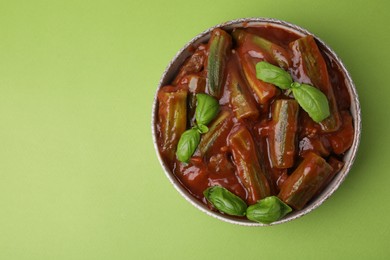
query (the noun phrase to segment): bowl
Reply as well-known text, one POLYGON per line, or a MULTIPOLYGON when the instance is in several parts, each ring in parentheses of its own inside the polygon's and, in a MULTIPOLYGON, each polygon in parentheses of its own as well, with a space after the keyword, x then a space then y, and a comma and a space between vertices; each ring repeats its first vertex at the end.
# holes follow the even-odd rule
POLYGON ((226 22, 210 28, 191 39, 176 55, 170 62, 163 73, 157 89, 153 104, 152 115, 152 131, 154 146, 161 165, 167 177, 178 192, 195 207, 209 215, 225 222, 246 226, 266 226, 284 223, 296 219, 305 215, 317 208, 329 198, 337 189, 345 179, 350 171, 355 159, 360 140, 361 130, 361 111, 357 92, 350 75, 341 60, 331 48, 323 41, 305 29, 293 24, 280 20, 268 18, 244 18, 226 22), (313 199, 301 210, 294 211, 283 218, 269 224, 257 223, 246 219, 234 217, 211 210, 204 204, 192 196, 181 184, 165 163, 159 151, 157 143, 157 131, 156 127, 158 110, 157 93, 158 89, 172 81, 175 75, 186 58, 192 54, 193 47, 206 42, 209 40, 211 31, 216 28, 220 28, 230 32, 234 28, 258 26, 264 25, 270 25, 287 30, 300 36, 311 35, 314 37, 321 50, 338 64, 339 68, 345 79, 345 83, 349 93, 351 101, 350 111, 353 118, 354 132, 354 139, 351 147, 345 154, 343 158, 344 166, 323 191, 313 199))

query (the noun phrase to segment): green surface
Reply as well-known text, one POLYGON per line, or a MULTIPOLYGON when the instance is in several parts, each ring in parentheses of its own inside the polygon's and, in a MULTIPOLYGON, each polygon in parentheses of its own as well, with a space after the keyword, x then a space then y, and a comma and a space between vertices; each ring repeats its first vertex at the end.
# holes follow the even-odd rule
POLYGON ((389 19, 390 1, 299 1, 252 0, 242 1, 140 1, 10 1, 0 0, 0 260, 31 259, 297 259, 390 259, 389 189, 390 177, 390 124, 388 117, 390 54, 389 19), (263 228, 242 227, 222 222, 206 215, 185 201, 171 185, 160 167, 152 144, 150 124, 153 97, 161 74, 172 57, 192 37, 211 26, 231 19, 262 16, 283 19, 308 29, 328 43, 340 56, 353 77, 360 95, 363 115, 362 140, 356 163, 343 185, 325 204, 305 217, 285 224, 263 228))

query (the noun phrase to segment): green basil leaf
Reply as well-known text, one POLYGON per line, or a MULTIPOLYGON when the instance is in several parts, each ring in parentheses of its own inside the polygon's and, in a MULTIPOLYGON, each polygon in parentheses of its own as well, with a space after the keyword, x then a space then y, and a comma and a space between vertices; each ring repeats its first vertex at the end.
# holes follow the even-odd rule
POLYGON ((215 118, 219 111, 219 104, 217 100, 213 97, 209 95, 201 93, 196 95, 197 101, 197 106, 195 112, 195 116, 197 124, 202 125, 206 125, 210 122, 215 118))
POLYGON ((177 147, 176 155, 178 160, 182 162, 188 162, 191 157, 195 151, 200 141, 200 134, 198 130, 194 128, 186 131, 182 134, 179 140, 177 147))
POLYGON ((274 196, 270 196, 258 201, 257 203, 248 207, 246 213, 247 218, 253 221, 259 222, 267 224, 271 223, 280 219, 293 210, 290 207, 279 199, 278 197, 274 196))
POLYGON ((242 199, 221 186, 212 186, 205 190, 204 193, 205 198, 216 208, 220 211, 227 214, 237 216, 244 216, 246 212, 247 206, 245 202, 242 199))
POLYGON ((200 124, 196 126, 196 129, 202 134, 204 134, 208 132, 209 130, 209 129, 206 125, 200 124))
POLYGON ((291 86, 294 97, 302 108, 303 108, 316 123, 320 122, 326 118, 330 115, 329 105, 327 97, 318 89, 312 86, 305 84, 301 84, 294 82, 291 86))
POLYGON ((267 62, 263 61, 262 61, 256 64, 256 74, 257 78, 265 82, 273 84, 277 86, 282 89, 289 89, 292 82, 293 82, 290 74, 283 69, 279 67, 273 65, 267 62))

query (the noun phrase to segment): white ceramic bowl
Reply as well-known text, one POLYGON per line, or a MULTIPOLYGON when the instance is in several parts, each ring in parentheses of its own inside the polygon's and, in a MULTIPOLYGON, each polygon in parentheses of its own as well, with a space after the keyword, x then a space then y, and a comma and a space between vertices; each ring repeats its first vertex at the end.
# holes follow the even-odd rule
POLYGON ((279 224, 287 222, 305 215, 318 207, 331 196, 344 180, 351 168, 355 159, 360 140, 361 128, 361 111, 357 93, 353 82, 348 72, 343 64, 336 54, 321 40, 317 37, 303 28, 287 22, 279 20, 267 18, 245 18, 243 19, 234 20, 214 26, 196 36, 183 47, 170 62, 164 72, 159 83, 157 90, 170 83, 187 57, 192 54, 190 51, 192 46, 196 46, 209 40, 211 31, 216 28, 221 28, 225 30, 230 31, 235 28, 256 26, 263 25, 271 25, 275 27, 279 27, 302 36, 309 35, 313 35, 320 47, 337 62, 346 81, 346 85, 350 95, 351 101, 351 106, 350 110, 354 121, 354 140, 352 146, 346 153, 344 157, 345 164, 341 170, 321 193, 307 204, 302 210, 296 210, 281 219, 270 224, 255 223, 247 219, 239 219, 210 210, 207 206, 196 199, 182 186, 175 176, 163 161, 157 145, 156 126, 158 113, 157 102, 157 92, 153 103, 152 120, 152 128, 153 140, 157 155, 167 177, 173 185, 186 200, 205 213, 216 218, 230 223, 248 226, 265 226, 279 224))

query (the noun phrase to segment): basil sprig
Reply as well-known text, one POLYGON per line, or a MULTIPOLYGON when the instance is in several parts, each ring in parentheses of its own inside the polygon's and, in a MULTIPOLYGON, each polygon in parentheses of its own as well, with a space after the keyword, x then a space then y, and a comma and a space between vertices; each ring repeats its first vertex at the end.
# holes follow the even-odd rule
POLYGON ((206 94, 196 94, 197 102, 197 106, 195 111, 195 115, 196 125, 192 128, 184 132, 181 136, 178 143, 176 153, 177 159, 182 162, 188 162, 191 157, 195 151, 200 141, 201 134, 207 133, 209 130, 206 125, 212 121, 215 118, 219 111, 219 104, 217 100, 211 96, 206 94))
POLYGON ((293 81, 290 74, 284 70, 267 62, 260 62, 256 64, 256 72, 257 78, 262 80, 263 81, 274 84, 275 85, 284 90, 289 89, 293 81))
POLYGON ((217 100, 211 96, 204 94, 201 93, 196 95, 197 101, 197 106, 195 111, 195 115, 196 123, 199 125, 206 125, 212 121, 218 113, 219 111, 219 104, 217 100))
POLYGON ((221 186, 213 186, 208 188, 204 191, 204 195, 207 200, 217 209, 222 212, 230 215, 239 216, 243 216, 246 214, 247 206, 245 202, 239 197, 234 194, 225 188, 221 186))
POLYGON ((284 217, 284 216, 292 211, 292 208, 275 196, 270 196, 258 201, 254 204, 248 207, 242 199, 225 188, 217 185, 218 186, 212 186, 206 189, 203 193, 205 197, 215 208, 221 212, 229 215, 238 216, 245 216, 250 220, 261 223, 268 224, 278 220, 284 217))
POLYGON ((267 224, 279 220, 287 214, 292 211, 291 207, 290 207, 279 199, 278 197, 274 196, 270 196, 258 201, 257 203, 252 205, 247 208, 246 215, 249 220, 250 220, 267 224))
POLYGON ((329 116, 330 114, 329 106, 327 97, 321 91, 314 87, 306 84, 302 84, 295 82, 291 84, 291 86, 293 95, 300 105, 309 115, 316 123, 320 122, 329 116))
POLYGON ((314 87, 307 84, 301 84, 293 81, 290 74, 284 70, 265 61, 262 61, 256 64, 256 74, 257 78, 265 82, 273 84, 282 89, 291 89, 295 99, 296 99, 299 104, 309 115, 316 123, 320 122, 326 118, 330 115, 328 99, 320 90, 314 87))
POLYGON ((183 162, 187 162, 192 155, 196 149, 200 141, 200 133, 197 129, 193 128, 193 129, 186 130, 181 136, 178 143, 178 148, 176 152, 176 155, 178 160, 183 162))

